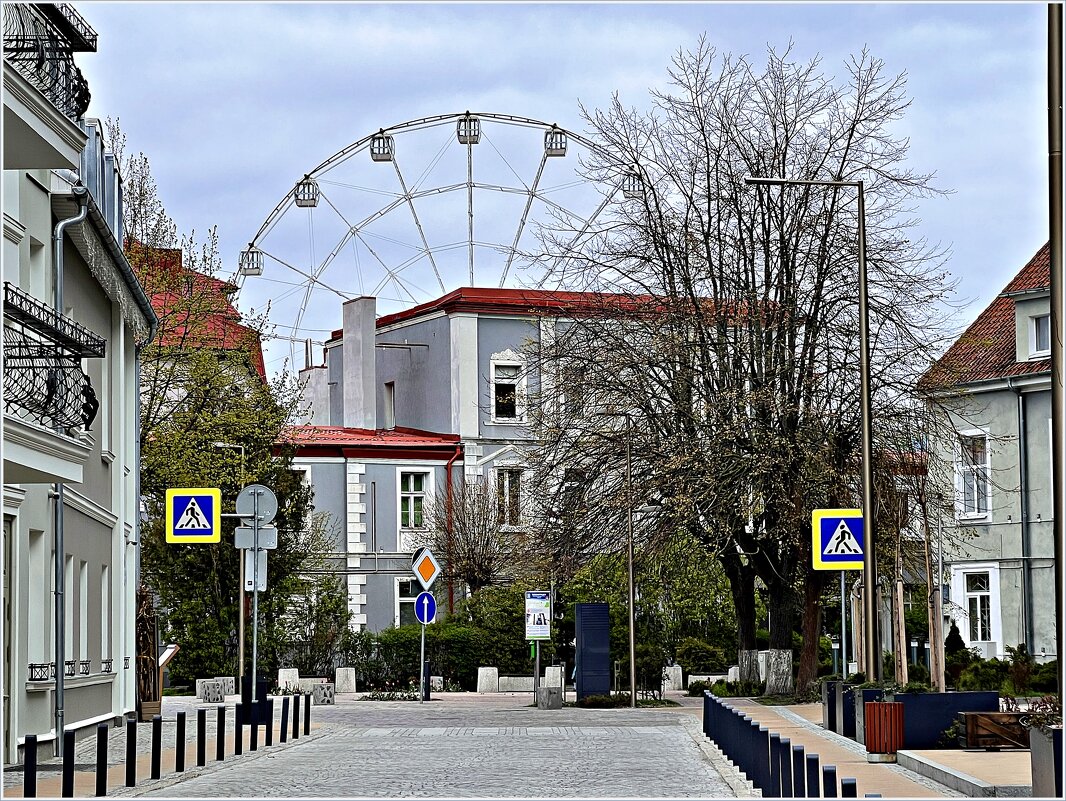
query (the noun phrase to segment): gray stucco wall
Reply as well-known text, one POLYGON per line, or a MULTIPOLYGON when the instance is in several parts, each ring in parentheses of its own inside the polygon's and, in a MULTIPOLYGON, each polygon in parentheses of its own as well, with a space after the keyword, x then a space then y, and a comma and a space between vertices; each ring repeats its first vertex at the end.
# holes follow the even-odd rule
MULTIPOLYGON (((539 341, 539 330, 535 320, 514 317, 496 318, 483 316, 478 318, 478 347, 477 360, 478 370, 479 426, 480 436, 484 439, 501 439, 512 440, 529 438, 523 425, 507 425, 492 422, 493 400, 493 379, 491 367, 493 354, 511 350, 522 353, 529 343, 539 341)), ((537 393, 539 389, 539 378, 533 370, 526 374, 526 393, 537 393)))
POLYGON ((328 380, 329 410, 329 425, 336 426, 342 426, 344 409, 343 402, 343 357, 342 348, 339 343, 326 349, 326 360, 328 380))
POLYGON ((379 424, 384 426, 384 385, 389 382, 395 382, 395 425, 439 432, 451 431, 451 346, 449 320, 444 316, 411 324, 399 329, 378 334, 378 343, 409 344, 410 348, 377 348, 377 409, 379 424))

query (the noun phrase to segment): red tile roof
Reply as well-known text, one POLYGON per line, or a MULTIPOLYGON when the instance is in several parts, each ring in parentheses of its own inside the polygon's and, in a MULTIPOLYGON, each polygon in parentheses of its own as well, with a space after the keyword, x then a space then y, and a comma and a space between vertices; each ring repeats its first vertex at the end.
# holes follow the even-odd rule
POLYGON ((229 299, 238 288, 233 284, 183 266, 181 249, 147 247, 140 242, 127 240, 125 249, 126 255, 140 280, 160 321, 159 331, 155 343, 160 346, 247 352, 257 373, 265 380, 266 372, 259 332, 241 322, 242 318, 229 299), (196 298, 191 307, 189 298, 196 298))
POLYGON ((460 446, 460 436, 453 434, 445 434, 404 427, 386 430, 372 430, 331 426, 302 425, 290 427, 284 430, 279 438, 279 445, 295 446, 299 455, 307 457, 340 455, 347 458, 431 459, 445 460, 453 457, 460 446))
POLYGON ((922 389, 957 386, 987 380, 1048 372, 1051 368, 1050 359, 1017 362, 1016 346, 1015 299, 1012 295, 1029 291, 1047 290, 1050 286, 1050 246, 1046 243, 1021 270, 998 297, 986 308, 948 350, 918 382, 922 389))

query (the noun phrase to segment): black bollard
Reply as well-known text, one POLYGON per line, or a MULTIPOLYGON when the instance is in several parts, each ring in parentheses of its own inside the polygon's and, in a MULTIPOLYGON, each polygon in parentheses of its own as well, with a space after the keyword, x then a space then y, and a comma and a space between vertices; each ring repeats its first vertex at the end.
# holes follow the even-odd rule
POLYGON ((757 731, 756 739, 758 764, 757 769, 758 787, 767 798, 771 787, 770 773, 770 760, 769 732, 766 727, 756 723, 757 731))
POLYGON ((198 767, 203 767, 206 763, 206 708, 201 707, 197 709, 197 731, 196 754, 196 763, 198 767))
POLYGON ((108 764, 107 760, 108 748, 108 723, 100 723, 97 728, 96 771, 96 779, 95 796, 106 796, 107 792, 107 770, 108 764))
POLYGON ((781 785, 781 792, 780 797, 785 798, 793 798, 793 792, 792 774, 791 757, 791 742, 789 738, 781 738, 781 742, 779 755, 780 763, 781 785))
POLYGON ((863 795, 866 798, 881 798, 883 794, 879 793, 867 793, 863 795))
POLYGON ((127 719, 126 726, 125 771, 125 787, 133 787, 136 785, 136 721, 132 719, 127 719))
POLYGON ((280 733, 280 743, 285 743, 287 740, 288 718, 289 712, 289 697, 287 696, 283 696, 281 708, 280 733))
POLYGON ((779 733, 773 732, 769 734, 769 786, 764 792, 764 796, 769 797, 777 798, 781 797, 780 752, 780 737, 779 733))
POLYGON ((300 716, 300 704, 301 696, 298 694, 293 694, 293 723, 292 736, 294 740, 299 738, 300 734, 299 720, 300 716))
POLYGON ((260 700, 251 701, 249 719, 250 731, 250 737, 249 750, 254 751, 258 750, 259 708, 261 703, 260 700))
POLYGON ((304 734, 309 736, 310 730, 311 706, 312 695, 309 692, 305 697, 304 718, 304 734))
POLYGON ((225 715, 226 709, 225 705, 217 705, 217 711, 216 734, 216 761, 224 761, 225 729, 225 715))
POLYGON ((36 797, 37 793, 37 736, 33 734, 29 734, 25 736, 24 753, 24 766, 23 797, 28 798, 36 797))
POLYGON ((841 798, 857 798, 857 781, 853 778, 846 778, 841 780, 841 798))
POLYGON ((235 704, 234 727, 235 740, 234 751, 235 755, 241 755, 243 751, 243 734, 241 721, 243 712, 243 705, 241 701, 235 704))
POLYGON ((63 735, 62 783, 61 792, 61 796, 66 798, 73 797, 74 793, 74 768, 75 732, 64 730, 63 735))
POLYGON ((806 793, 804 746, 795 744, 792 748, 793 793, 793 798, 806 798, 806 793))
POLYGON ((835 766, 829 765, 822 768, 822 798, 837 798, 837 771, 835 766))
POLYGON ((159 779, 161 775, 161 757, 162 723, 161 716, 157 715, 152 717, 151 749, 151 779, 159 779))
POLYGON ((186 732, 186 711, 179 711, 176 715, 175 758, 175 772, 179 773, 184 772, 185 768, 186 732))
POLYGON ((273 743, 273 729, 274 707, 274 698, 269 696, 266 700, 266 711, 265 738, 265 746, 270 747, 273 743))
POLYGON ((806 789, 808 798, 820 798, 821 796, 819 789, 819 756, 816 754, 806 754, 806 789))

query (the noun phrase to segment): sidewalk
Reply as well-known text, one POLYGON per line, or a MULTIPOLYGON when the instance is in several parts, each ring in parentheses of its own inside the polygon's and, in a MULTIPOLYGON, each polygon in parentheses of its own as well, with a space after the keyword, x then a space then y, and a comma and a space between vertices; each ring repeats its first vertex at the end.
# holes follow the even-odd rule
MULTIPOLYGON (((239 696, 227 696, 224 737, 224 761, 216 761, 217 735, 217 704, 207 705, 191 697, 168 697, 164 705, 161 738, 160 780, 151 780, 152 723, 138 723, 136 729, 136 781, 139 786, 150 781, 157 787, 220 767, 235 760, 253 759, 262 754, 292 747, 315 738, 323 727, 312 711, 309 736, 303 733, 303 711, 301 707, 300 738, 292 740, 292 707, 285 733, 287 742, 281 743, 280 702, 276 700, 272 732, 272 746, 266 748, 266 726, 259 726, 256 751, 250 751, 251 729, 247 726, 242 727, 242 755, 235 755, 234 714, 239 696), (184 774, 174 774, 177 753, 176 732, 176 711, 186 711, 184 774), (197 727, 196 708, 208 708, 205 731, 205 766, 197 767, 197 727)), ((126 730, 124 726, 108 728, 107 791, 108 796, 129 794, 133 788, 126 788, 126 730)), ((74 797, 94 797, 96 793, 96 737, 90 736, 77 741, 74 751, 74 797)), ((37 796, 41 798, 60 798, 62 789, 62 762, 52 758, 38 762, 37 779, 37 796)), ((22 798, 24 774, 19 766, 7 766, 4 772, 3 797, 22 798)))

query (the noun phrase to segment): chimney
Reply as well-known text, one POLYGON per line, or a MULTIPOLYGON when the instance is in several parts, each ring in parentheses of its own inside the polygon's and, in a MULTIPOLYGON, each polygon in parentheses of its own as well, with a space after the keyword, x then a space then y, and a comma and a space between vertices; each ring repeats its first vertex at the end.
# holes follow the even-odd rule
POLYGON ((299 424, 310 425, 330 425, 328 371, 325 365, 319 366, 309 366, 300 371, 301 408, 307 409, 299 424))
POLYGON ((345 302, 342 307, 343 425, 349 427, 376 430, 376 377, 375 373, 376 297, 360 297, 345 302))

